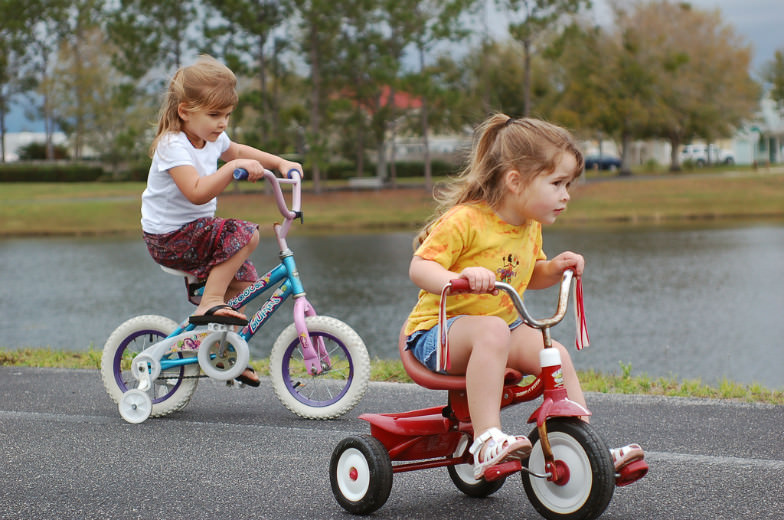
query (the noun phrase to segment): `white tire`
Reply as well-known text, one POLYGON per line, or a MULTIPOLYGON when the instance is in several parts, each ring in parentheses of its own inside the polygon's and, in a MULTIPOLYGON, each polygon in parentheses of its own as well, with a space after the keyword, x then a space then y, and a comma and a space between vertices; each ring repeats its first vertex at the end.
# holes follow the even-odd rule
POLYGON ((308 374, 303 360, 297 331, 293 323, 282 332, 275 342, 270 355, 270 375, 275 393, 284 406, 298 416, 311 419, 329 419, 339 417, 353 408, 365 394, 370 374, 370 363, 366 347, 359 335, 348 325, 337 319, 325 316, 306 317, 306 325, 313 341, 323 339, 332 366, 317 375, 308 374))
MULTIPOLYGON (((103 348, 100 371, 104 386, 111 399, 119 405, 126 392, 137 387, 138 382, 131 372, 131 360, 146 348, 168 336, 178 327, 177 323, 166 317, 154 315, 142 315, 127 320, 114 330, 107 340, 103 348)), ((152 383, 153 392, 150 394, 152 405, 150 416, 155 417, 164 416, 179 410, 187 405, 198 384, 199 368, 197 362, 163 372, 152 383)), ((187 351, 185 355, 197 355, 187 351)), ((182 352, 175 354, 182 357, 182 352)))

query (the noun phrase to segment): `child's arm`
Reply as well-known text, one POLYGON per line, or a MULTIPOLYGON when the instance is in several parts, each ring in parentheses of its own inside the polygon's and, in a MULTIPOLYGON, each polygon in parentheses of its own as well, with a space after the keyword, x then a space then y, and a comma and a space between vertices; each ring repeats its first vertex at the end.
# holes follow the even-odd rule
POLYGON ((541 289, 549 287, 560 282, 563 272, 568 269, 573 269, 577 278, 581 277, 584 269, 584 256, 568 251, 560 254, 550 260, 540 260, 536 262, 528 287, 530 289, 541 289))
POLYGON ((240 159, 251 159, 259 162, 264 168, 272 170, 278 170, 281 174, 285 175, 292 169, 299 171, 302 175, 303 172, 301 164, 290 161, 247 145, 232 142, 228 149, 224 152, 221 158, 227 162, 240 159))
POLYGON ((470 267, 463 269, 461 273, 456 273, 448 270, 435 261, 427 260, 415 255, 410 263, 409 275, 412 281, 420 288, 431 293, 440 294, 443 287, 450 281, 457 278, 463 278, 469 281, 472 292, 481 293, 493 291, 496 279, 495 274, 482 267, 470 267))
POLYGON ((233 180, 233 173, 236 168, 245 168, 249 173, 248 180, 255 181, 263 176, 263 168, 257 160, 241 159, 228 162, 212 174, 201 177, 194 166, 190 165, 177 166, 170 169, 169 172, 180 190, 191 203, 200 205, 208 202, 219 195, 233 180))
POLYGON ((230 147, 220 156, 226 163, 213 174, 201 177, 193 166, 188 165, 171 168, 169 172, 177 185, 189 201, 195 204, 204 204, 216 197, 233 181, 233 173, 235 169, 242 168, 248 171, 248 180, 254 182, 264 177, 264 168, 271 169, 277 169, 284 174, 295 168, 302 174, 302 166, 298 163, 289 161, 246 145, 231 143, 230 147))

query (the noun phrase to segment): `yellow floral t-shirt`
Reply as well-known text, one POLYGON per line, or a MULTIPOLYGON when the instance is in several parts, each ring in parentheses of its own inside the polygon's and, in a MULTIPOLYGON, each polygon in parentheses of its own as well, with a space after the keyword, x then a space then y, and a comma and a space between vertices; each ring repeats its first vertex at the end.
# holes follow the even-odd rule
MULTIPOLYGON (((528 285, 536 261, 547 259, 542 250, 541 223, 532 220, 521 226, 514 226, 502 221, 485 202, 477 202, 458 205, 446 212, 434 223, 427 237, 414 254, 426 260, 434 261, 451 271, 458 273, 468 267, 482 266, 496 273, 496 280, 511 284, 521 295, 528 285)), ((447 316, 468 315, 492 315, 500 317, 510 324, 519 317, 510 298, 506 293, 501 292, 495 296, 488 294, 462 294, 450 296, 447 303, 447 316)), ((439 295, 420 290, 417 303, 408 318, 405 334, 409 335, 418 330, 428 330, 438 324, 439 295)))

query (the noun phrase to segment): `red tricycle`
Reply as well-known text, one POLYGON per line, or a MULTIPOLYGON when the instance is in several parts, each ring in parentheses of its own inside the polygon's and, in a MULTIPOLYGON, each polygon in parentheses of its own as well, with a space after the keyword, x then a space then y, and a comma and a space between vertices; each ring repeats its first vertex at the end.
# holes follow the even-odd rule
MULTIPOLYGON (((523 375, 512 369, 506 370, 501 408, 543 396, 543 402, 527 421, 536 425, 529 435, 533 448, 527 460, 505 462, 488 468, 483 478, 475 480, 473 470, 473 456, 468 453, 474 434, 468 410, 464 377, 436 373, 423 366, 405 347, 405 337, 402 330, 398 348, 406 371, 417 384, 427 388, 448 391, 448 405, 399 413, 363 414, 358 417, 370 423, 370 434, 346 437, 334 449, 330 463, 330 478, 332 491, 339 504, 353 514, 369 514, 382 506, 390 495, 393 473, 446 466, 452 481, 461 492, 473 497, 486 497, 500 489, 507 476, 520 472, 525 491, 534 508, 544 517, 550 519, 593 519, 602 514, 612 497, 615 486, 626 485, 643 477, 648 471, 648 464, 642 459, 629 464, 616 474, 609 449, 601 437, 580 417, 590 415, 589 411, 569 399, 562 382, 560 354, 552 345, 550 329, 562 320, 566 311, 573 271, 566 271, 561 282, 556 313, 549 319, 535 320, 529 314, 517 292, 508 284, 497 282, 496 287, 510 296, 525 325, 541 330, 545 346, 540 357, 542 373, 529 384, 521 385, 523 375)), ((466 280, 452 280, 442 296, 468 289, 466 280)))

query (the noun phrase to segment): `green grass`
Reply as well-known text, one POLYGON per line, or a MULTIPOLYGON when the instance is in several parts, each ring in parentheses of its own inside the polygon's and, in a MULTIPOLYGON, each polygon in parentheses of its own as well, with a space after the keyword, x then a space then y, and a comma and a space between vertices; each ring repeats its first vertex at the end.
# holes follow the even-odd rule
MULTIPOLYGON (((645 375, 631 376, 631 364, 620 364, 620 374, 600 373, 592 370, 579 372, 579 377, 584 390, 590 392, 617 394, 639 394, 728 400, 742 402, 784 405, 784 391, 779 391, 767 389, 758 384, 743 385, 725 380, 717 385, 707 385, 698 380, 678 380, 674 378, 659 378, 653 379, 645 375)), ((101 351, 97 351, 92 348, 85 352, 76 352, 60 350, 27 348, 19 350, 0 349, 0 366, 18 366, 48 368, 90 369, 95 370, 100 368, 101 351)), ((399 360, 384 360, 374 359, 371 364, 371 381, 378 381, 410 383, 411 381, 399 360)), ((269 359, 261 359, 251 363, 260 375, 269 376, 269 359)))
MULTIPOLYGON (((657 224, 679 222, 784 218, 784 168, 777 168, 766 172, 738 171, 719 174, 658 175, 617 179, 591 175, 592 182, 578 181, 572 191, 572 200, 566 213, 561 216, 556 226, 589 226, 615 224, 657 224)), ((140 199, 144 183, 2 183, 0 187, 0 236, 98 235, 113 234, 139 235, 140 199)), ((305 225, 296 229, 296 233, 347 232, 360 230, 415 229, 428 219, 434 208, 431 194, 422 189, 411 188, 392 190, 343 191, 333 190, 318 195, 307 191, 303 196, 305 225)), ((260 223, 263 231, 270 233, 269 223, 281 220, 271 196, 263 193, 260 185, 242 183, 237 190, 230 188, 219 199, 219 215, 238 217, 260 223)))

